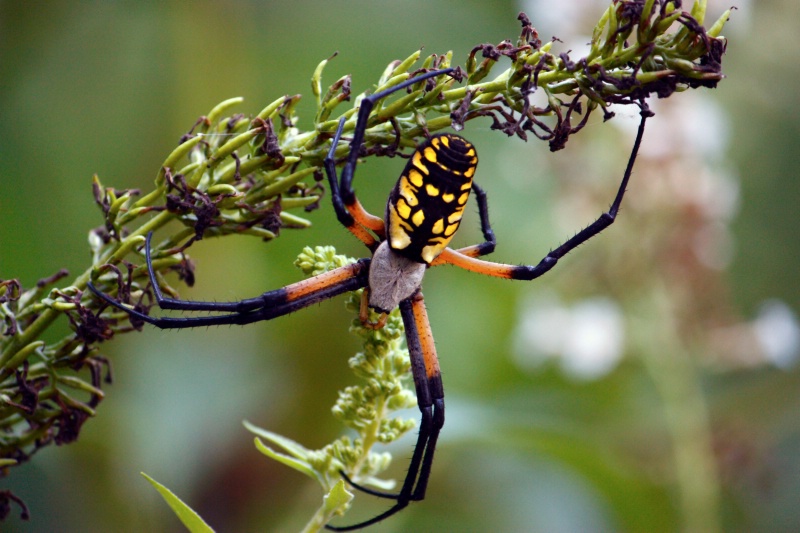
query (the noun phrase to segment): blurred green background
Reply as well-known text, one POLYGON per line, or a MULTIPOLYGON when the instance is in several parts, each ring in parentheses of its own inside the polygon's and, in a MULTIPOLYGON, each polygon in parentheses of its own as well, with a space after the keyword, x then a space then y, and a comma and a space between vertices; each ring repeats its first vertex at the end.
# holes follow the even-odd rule
MULTIPOLYGON (((800 527, 800 373, 797 346, 800 181, 795 178, 800 150, 797 61, 799 4, 790 0, 741 2, 724 34, 730 38, 724 69, 728 77, 717 90, 678 94, 658 106, 619 222, 536 283, 505 282, 446 268, 429 272, 424 290, 446 383, 448 412, 426 501, 373 528, 377 531, 797 531, 800 527)), ((452 51, 458 65, 476 44, 518 37, 517 12, 525 9, 545 40, 555 34, 576 51, 608 3, 604 0, 331 2, 47 2, 47 8, 0 0, 0 279, 19 278, 26 287, 66 266, 75 275, 90 264, 86 233, 103 222, 91 195, 91 176, 96 172, 107 186, 149 188, 162 160, 197 118, 226 97, 245 96, 243 112, 254 113, 282 94, 303 93, 300 128, 311 125, 310 76, 319 61, 339 52, 324 73, 328 83, 350 72, 356 93, 367 89, 388 63, 424 46, 427 53, 452 51)), ((115 381, 77 443, 61 448, 50 446, 2 481, 29 504, 34 518, 26 524, 11 516, 2 531, 164 531, 182 528, 139 471, 146 472, 175 491, 219 531, 296 531, 319 504, 319 486, 256 453, 242 419, 319 448, 341 431, 328 411, 340 389, 354 380, 345 363, 358 344, 346 331, 352 317, 337 300, 276 321, 240 328, 168 332, 147 328, 102 346, 113 362, 115 381)), ((611 199, 631 145, 629 109, 609 124, 595 120, 561 152, 551 155, 542 142, 506 138, 478 120, 466 127, 482 158, 477 178, 488 191, 500 262, 532 263, 598 215, 611 199)), ((353 257, 364 253, 323 204, 307 231, 286 230, 271 244, 245 238, 204 241, 192 247, 199 283, 181 295, 198 299, 239 299, 300 279, 291 262, 304 245, 331 244, 353 257)), ((371 161, 359 169, 358 194, 373 212, 379 212, 399 170, 399 160, 371 161)), ((387 503, 359 495, 348 521, 378 513, 387 503)), ((414 440, 411 435, 394 449, 393 475, 401 478, 414 440)), ((475 213, 465 224, 458 245, 478 241, 475 213)), ((730 5, 711 1, 708 24, 730 5)))

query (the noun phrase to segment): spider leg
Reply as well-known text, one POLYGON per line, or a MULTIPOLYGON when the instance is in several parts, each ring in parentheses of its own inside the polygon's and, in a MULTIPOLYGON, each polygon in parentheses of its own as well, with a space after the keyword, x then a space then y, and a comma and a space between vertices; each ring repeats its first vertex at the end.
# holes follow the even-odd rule
POLYGON ((248 307, 241 311, 234 308, 239 302, 224 302, 218 307, 213 307, 214 302, 196 302, 177 300, 171 300, 173 306, 167 308, 182 310, 234 310, 228 314, 196 317, 152 317, 122 304, 100 290, 90 281, 87 285, 94 294, 112 306, 161 329, 176 329, 228 324, 242 325, 276 318, 347 292, 353 291, 366 286, 368 282, 369 259, 363 259, 355 263, 341 267, 319 275, 264 294, 257 298, 244 300, 244 302, 260 301, 260 306, 256 308, 248 307))
POLYGON ((360 105, 356 126, 354 130, 350 151, 345 165, 341 173, 340 186, 340 193, 345 205, 350 205, 355 199, 355 194, 352 188, 352 182, 355 169, 361 148, 363 144, 370 114, 376 102, 398 91, 425 80, 453 72, 453 67, 439 70, 428 72, 407 80, 397 85, 363 98, 360 105))
POLYGON ((421 417, 419 433, 405 479, 399 493, 389 493, 368 488, 355 483, 345 473, 341 474, 351 486, 367 494, 395 500, 395 504, 384 512, 368 520, 348 526, 325 526, 332 531, 349 531, 369 526, 393 515, 405 508, 410 502, 424 499, 432 466, 436 444, 445 419, 443 386, 433 338, 422 295, 419 291, 399 304, 406 332, 407 343, 421 417))
MULTIPOLYGON (((489 221, 487 195, 483 189, 473 182, 472 189, 478 205, 481 229, 485 242, 451 251, 470 257, 478 257, 492 253, 496 246, 496 238, 489 221)), ((438 257, 431 263, 431 266, 436 266, 442 264, 448 264, 445 260, 438 257)))
POLYGON ((368 231, 372 231, 382 238, 385 237, 385 223, 383 219, 367 212, 358 200, 352 187, 352 180, 367 128, 370 114, 376 102, 398 91, 430 78, 451 72, 455 69, 448 68, 423 74, 407 80, 393 87, 363 98, 361 102, 350 148, 341 176, 337 178, 335 154, 346 122, 346 116, 340 119, 329 151, 324 161, 324 165, 329 183, 333 205, 339 221, 354 235, 373 251, 379 243, 368 231))
POLYGON ((341 117, 329 151, 324 161, 324 165, 328 179, 333 206, 339 222, 368 247, 372 250, 377 247, 378 241, 368 230, 372 230, 379 235, 384 236, 384 224, 383 220, 367 212, 353 194, 351 203, 347 204, 343 201, 336 171, 336 163, 335 154, 347 117, 341 117))
MULTIPOLYGON (((602 213, 600 217, 555 249, 551 251, 535 266, 523 265, 511 265, 496 263, 480 259, 469 253, 463 253, 459 250, 445 249, 436 260, 435 264, 451 264, 472 271, 500 278, 524 280, 532 280, 541 276, 555 266, 558 260, 580 245, 597 235, 612 224, 615 220, 627 187, 644 132, 646 119, 653 114, 643 102, 640 111, 641 118, 636 137, 623 177, 614 200, 608 211, 602 213)), ((471 247, 465 251, 472 251, 471 247)))
MULTIPOLYGON (((145 244, 145 255, 149 278, 158 306, 162 309, 192 311, 214 311, 221 312, 242 313, 260 308, 270 304, 276 297, 280 300, 279 294, 280 290, 267 292, 257 297, 234 302, 211 302, 182 300, 170 298, 164 296, 157 280, 152 262, 151 244, 153 231, 147 233, 145 244)), ((93 292, 97 293, 93 287, 93 292)))
MULTIPOLYGON (((488 255, 493 252, 496 246, 496 238, 489 220, 487 195, 483 189, 473 182, 472 188, 478 205, 481 228, 485 241, 470 248, 476 250, 476 256, 488 255)), ((464 249, 459 250, 464 253, 464 249)))

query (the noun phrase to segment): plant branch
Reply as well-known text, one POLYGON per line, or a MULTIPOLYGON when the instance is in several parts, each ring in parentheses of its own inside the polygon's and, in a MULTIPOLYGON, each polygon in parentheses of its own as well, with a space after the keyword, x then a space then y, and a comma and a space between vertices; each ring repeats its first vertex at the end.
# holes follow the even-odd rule
MULTIPOLYGON (((361 95, 351 93, 351 76, 342 76, 325 90, 321 79, 329 60, 322 61, 312 75, 312 93, 318 104, 312 130, 300 131, 295 109, 301 95, 282 95, 251 118, 232 111, 243 99, 227 99, 199 118, 157 169, 153 189, 144 193, 104 186, 97 176, 93 181, 93 194, 104 222, 88 234, 93 263, 65 286, 58 283, 66 274, 61 272, 25 290, 16 279, 0 281, 0 324, 4 326, 0 343, 0 423, 7 431, 0 439, 0 458, 5 466, 21 463, 46 444, 73 442, 103 396, 102 383, 111 380, 108 362, 100 353, 99 344, 117 334, 140 329, 142 325, 92 297, 85 289, 90 278, 102 290, 146 313, 154 302, 143 262, 142 243, 149 230, 161 235, 153 248, 154 267, 165 292, 177 294, 162 278, 170 271, 191 286, 195 267, 185 252, 196 240, 242 234, 273 241, 283 230, 307 227, 310 223, 301 214, 319 207, 323 194, 322 163, 339 119, 345 117, 344 133, 353 131, 361 95), (49 346, 39 338, 62 316, 70 323, 73 334, 49 346)), ((489 118, 492 128, 527 140, 529 134, 549 142, 552 150, 563 148, 571 135, 581 130, 591 112, 600 107, 606 119, 611 118, 610 104, 638 104, 653 94, 663 98, 688 88, 713 87, 722 79, 721 61, 727 41, 719 36, 730 12, 726 11, 708 30, 704 29, 705 1, 697 0, 689 13, 678 9, 679 2, 661 0, 613 1, 594 29, 589 55, 573 61, 567 53, 556 54, 557 40, 543 43, 527 17, 520 13, 521 31, 515 41, 475 45, 452 76, 441 76, 413 86, 407 92, 377 104, 365 136, 363 157, 401 155, 429 133, 448 127, 461 130, 469 120, 489 118), (530 96, 541 92, 543 106, 534 105, 530 96), (509 65, 497 74, 494 67, 501 60, 509 65)), ((424 58, 418 50, 405 59, 390 63, 374 85, 375 92, 391 87, 423 71, 454 66, 451 52, 424 58)), ((343 142, 336 155, 343 158, 349 148, 343 142)), ((8 495, 0 504, 17 500, 8 495)))

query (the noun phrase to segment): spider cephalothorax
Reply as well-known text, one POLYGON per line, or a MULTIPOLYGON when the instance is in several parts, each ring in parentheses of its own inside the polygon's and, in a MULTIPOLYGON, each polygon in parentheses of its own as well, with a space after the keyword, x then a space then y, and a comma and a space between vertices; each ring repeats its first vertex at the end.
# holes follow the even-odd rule
POLYGON ((217 315, 193 317, 152 317, 123 305, 89 283, 91 290, 108 303, 158 328, 183 328, 227 324, 245 324, 275 318, 349 291, 366 288, 360 320, 370 327, 382 327, 387 312, 399 306, 403 320, 421 419, 419 434, 404 482, 398 493, 388 493, 366 488, 342 474, 351 485, 364 492, 395 501, 388 510, 368 520, 349 526, 325 526, 338 531, 353 530, 376 523, 398 512, 410 503, 424 499, 439 433, 444 423, 444 394, 437 356, 420 286, 427 267, 450 264, 475 272, 506 279, 533 280, 550 270, 559 259, 612 224, 620 207, 650 111, 642 102, 641 120, 632 151, 618 191, 608 211, 564 243, 550 252, 537 265, 507 265, 480 259, 494 251, 496 241, 489 222, 486 194, 473 180, 478 160, 476 150, 467 140, 452 134, 434 135, 418 146, 389 195, 384 219, 368 213, 359 202, 352 187, 354 173, 372 109, 376 102, 395 92, 436 77, 449 75, 455 69, 445 69, 425 73, 362 99, 350 146, 341 174, 337 176, 336 151, 346 125, 346 117, 340 120, 324 163, 334 208, 339 221, 372 251, 372 256, 351 264, 249 299, 235 302, 203 302, 178 300, 164 297, 158 285, 152 263, 150 247, 152 234, 147 234, 145 253, 150 279, 157 302, 162 309, 219 312, 217 315), (476 198, 484 242, 459 249, 447 247, 457 230, 471 192, 476 198), (368 322, 369 306, 381 313, 383 318, 375 323, 368 322))

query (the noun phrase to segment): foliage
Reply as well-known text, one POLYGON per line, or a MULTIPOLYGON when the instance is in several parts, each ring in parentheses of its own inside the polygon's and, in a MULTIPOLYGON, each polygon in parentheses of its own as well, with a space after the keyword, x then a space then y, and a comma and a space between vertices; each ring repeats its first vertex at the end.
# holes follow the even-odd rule
MULTIPOLYGON (((339 117, 330 118, 352 96, 348 75, 322 90, 323 60, 311 79, 317 107, 313 130, 299 131, 295 109, 300 95, 279 97, 252 118, 230 112, 242 99, 227 99, 198 120, 161 164, 152 191, 117 190, 94 179, 95 198, 105 222, 89 234, 92 264, 67 285, 57 284, 68 275, 62 271, 26 290, 16 279, 0 281, 0 316, 5 327, 0 345, 0 423, 5 431, 0 442, 0 454, 7 468, 26 460, 44 445, 73 442, 102 399, 103 368, 108 364, 99 349, 100 342, 141 327, 126 314, 108 310, 84 291, 90 278, 103 290, 141 310, 148 310, 153 300, 142 263, 141 246, 148 231, 162 230, 163 236, 152 252, 159 281, 166 292, 176 294, 162 276, 172 270, 191 286, 195 268, 184 252, 196 240, 242 233, 271 241, 285 228, 303 228, 309 223, 295 212, 317 208, 321 197, 321 164, 339 117), (42 340, 45 332, 63 315, 74 333, 52 344, 42 340)), ((712 87, 720 80, 725 41, 718 37, 729 12, 705 30, 705 2, 696 1, 690 13, 681 10, 678 1, 614 1, 594 28, 590 54, 577 60, 552 52, 555 41, 542 43, 527 17, 521 14, 522 31, 517 41, 475 45, 455 75, 438 79, 376 108, 366 135, 364 157, 399 155, 428 133, 448 127, 460 130, 468 120, 488 116, 494 129, 526 139, 529 133, 549 142, 552 150, 561 149, 571 135, 581 130, 591 112, 599 107, 610 118, 609 103, 640 103, 653 93, 662 98, 685 88, 712 87), (505 57, 512 65, 495 75, 493 66, 505 57), (543 98, 541 107, 531 103, 536 92, 543 98)), ((391 62, 375 85, 374 91, 386 89, 423 70, 451 66, 452 54, 432 55, 422 60, 419 50, 402 61, 391 62)), ((352 418, 352 399, 369 394, 348 389, 338 406, 346 424, 364 430, 364 419, 352 418)), ((369 478, 380 470, 366 454, 353 463, 343 463, 369 478)), ((409 427, 403 425, 378 428, 376 440, 389 440, 409 427)), ((353 131, 359 99, 356 95, 354 105, 339 114, 347 118, 345 132, 353 131)), ((323 485, 329 490, 335 477, 328 468, 323 485)), ((393 342, 402 336, 398 329, 386 329, 393 342)), ((356 370, 376 363, 366 358, 356 370)), ((5 506, 18 499, 6 494, 5 506)))

